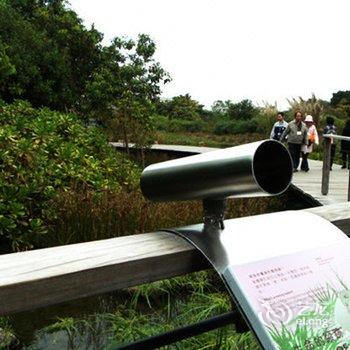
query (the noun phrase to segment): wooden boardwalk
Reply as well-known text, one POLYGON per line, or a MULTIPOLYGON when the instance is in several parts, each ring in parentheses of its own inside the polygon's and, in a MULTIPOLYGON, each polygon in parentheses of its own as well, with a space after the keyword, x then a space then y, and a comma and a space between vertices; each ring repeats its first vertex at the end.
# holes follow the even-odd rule
MULTIPOLYGON (((322 161, 309 160, 310 171, 306 173, 301 171, 294 173, 292 183, 301 194, 316 203, 323 205, 327 205, 347 202, 349 174, 348 170, 342 169, 340 165, 334 165, 330 175, 329 191, 328 195, 321 195, 322 161)), ((150 148, 159 152, 173 153, 181 153, 190 155, 200 153, 216 150, 216 148, 175 145, 162 145, 156 144, 150 148)), ((111 143, 113 147, 121 149, 124 148, 123 143, 119 142, 111 143)), ((133 143, 129 146, 132 147, 133 143)))
MULTIPOLYGON (((189 146, 177 145, 171 145, 155 144, 150 147, 151 151, 152 150, 163 152, 172 152, 188 154, 193 154, 202 153, 215 150, 218 148, 206 147, 189 146)), ((110 142, 110 145, 115 148, 120 149, 124 149, 125 147, 123 143, 121 142, 110 142)), ((134 143, 130 143, 128 147, 133 148, 134 147, 134 143)))
POLYGON ((300 172, 294 173, 292 182, 294 186, 305 194, 310 196, 322 205, 326 205, 347 202, 349 171, 345 169, 341 169, 341 166, 337 164, 333 165, 333 169, 330 173, 329 191, 328 195, 321 195, 322 169, 322 161, 309 160, 310 171, 306 173, 304 172, 300 172))

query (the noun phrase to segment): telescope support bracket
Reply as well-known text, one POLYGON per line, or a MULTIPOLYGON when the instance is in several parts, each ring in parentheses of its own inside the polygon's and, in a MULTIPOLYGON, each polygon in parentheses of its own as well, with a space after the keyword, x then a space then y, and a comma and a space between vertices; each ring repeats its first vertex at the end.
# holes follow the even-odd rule
POLYGON ((224 199, 219 199, 205 198, 207 199, 203 199, 203 219, 204 225, 214 226, 220 228, 222 231, 224 228, 224 221, 226 209, 226 202, 227 202, 226 198, 224 199))

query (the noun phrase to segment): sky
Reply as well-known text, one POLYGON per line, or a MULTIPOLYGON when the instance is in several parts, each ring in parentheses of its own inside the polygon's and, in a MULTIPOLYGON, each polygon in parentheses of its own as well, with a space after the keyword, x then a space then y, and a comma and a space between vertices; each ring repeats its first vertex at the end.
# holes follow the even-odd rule
POLYGON ((162 97, 167 98, 188 93, 195 99, 209 108, 215 100, 230 100, 237 102, 243 99, 250 99, 257 105, 276 102, 280 110, 288 108, 287 98, 298 97, 309 98, 313 92, 319 98, 330 100, 332 93, 341 90, 350 90, 350 1, 345 0, 173 0, 70 0, 71 8, 75 10, 88 28, 94 23, 96 29, 104 34, 104 44, 109 44, 110 40, 117 36, 136 38, 139 33, 148 33, 158 46, 155 57, 171 75, 173 81, 163 87, 162 97))

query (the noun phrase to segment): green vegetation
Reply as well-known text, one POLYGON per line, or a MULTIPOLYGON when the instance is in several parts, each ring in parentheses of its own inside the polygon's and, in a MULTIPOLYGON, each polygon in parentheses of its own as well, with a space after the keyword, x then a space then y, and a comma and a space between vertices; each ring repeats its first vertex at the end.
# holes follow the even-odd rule
MULTIPOLYGON (((39 331, 35 341, 30 349, 38 349, 44 340, 50 335, 52 342, 59 345, 63 348, 70 349, 85 348, 89 346, 93 349, 112 349, 119 345, 124 344, 179 327, 194 323, 230 310, 231 306, 230 299, 225 290, 224 286, 215 273, 211 272, 201 272, 145 285, 130 289, 119 295, 114 303, 107 305, 103 302, 108 311, 102 314, 92 314, 84 318, 60 317, 55 322, 39 331)), ((233 325, 208 332, 196 337, 187 339, 164 348, 168 349, 255 349, 260 349, 251 333, 238 333, 233 325)))
MULTIPOLYGON (((185 133, 192 138, 190 134, 203 133, 215 138, 216 135, 244 135, 257 133, 262 138, 269 138, 272 126, 275 122, 278 111, 277 106, 266 103, 262 106, 254 106, 250 100, 244 100, 235 103, 231 101, 215 101, 210 111, 206 110, 188 95, 175 97, 172 99, 158 102, 155 114, 152 119, 156 130, 161 132, 174 133, 185 133), (178 114, 174 114, 173 110, 180 109, 182 112, 186 107, 190 110, 182 113, 186 118, 181 118, 178 114), (187 105, 183 103, 186 96, 187 105), (189 118, 190 114, 194 117, 189 118)), ((344 128, 345 121, 349 114, 350 108, 350 101, 343 99, 337 104, 318 99, 313 94, 310 99, 305 100, 301 98, 297 98, 289 100, 290 108, 285 111, 286 119, 288 121, 292 120, 295 111, 300 110, 304 115, 311 114, 314 118, 317 127, 320 133, 325 125, 326 116, 333 116, 339 133, 344 128)), ((340 90, 335 96, 342 93, 340 90)))
POLYGON ((0 348, 2 349, 6 349, 15 348, 16 345, 18 345, 18 341, 13 333, 13 331, 9 321, 7 317, 3 317, 1 318, 0 319, 0 348))
POLYGON ((29 100, 35 108, 45 106, 58 110, 79 110, 87 81, 100 62, 100 55, 102 34, 92 28, 88 31, 74 12, 66 8, 65 1, 50 0, 44 1, 34 0, 0 0, 0 97, 9 103, 16 99, 22 99, 29 100))
POLYGON ((50 225, 56 217, 56 213, 52 208, 54 202, 61 194, 73 191, 77 193, 87 193, 91 191, 96 195, 110 191, 114 192, 126 187, 134 188, 138 180, 138 172, 135 166, 120 155, 116 154, 108 145, 102 132, 95 128, 86 128, 75 115, 69 115, 51 111, 46 108, 38 110, 31 107, 28 103, 18 102, 11 105, 3 104, 0 109, 0 239, 2 252, 22 250, 40 246, 41 237, 47 233, 50 225))
POLYGON ((138 42, 128 39, 115 38, 110 46, 103 49, 101 54, 103 60, 101 65, 94 71, 91 79, 87 84, 85 107, 90 115, 103 122, 111 131, 110 135, 115 139, 122 138, 125 144, 129 154, 129 139, 141 146, 146 146, 152 144, 153 126, 151 122, 151 114, 154 108, 152 101, 160 94, 160 83, 169 81, 168 75, 153 58, 156 47, 153 41, 147 35, 143 34, 139 35, 138 42))
POLYGON ((123 139, 127 145, 130 138, 142 146, 148 146, 152 141, 152 128, 150 117, 155 101, 161 92, 160 85, 170 81, 169 76, 153 58, 157 46, 147 34, 140 34, 136 41, 128 38, 114 38, 108 47, 101 44, 103 35, 94 28, 86 29, 75 12, 69 9, 65 0, 0 0, 0 98, 9 104, 18 99, 27 100, 35 107, 46 107, 64 112, 70 111, 79 115, 86 121, 92 118, 106 125, 114 137, 123 139))
POLYGON ((214 135, 210 133, 206 132, 198 132, 194 133, 184 132, 156 132, 155 136, 155 140, 160 144, 168 144, 189 145, 194 146, 215 147, 219 148, 226 147, 230 147, 241 144, 246 143, 257 141, 265 138, 263 134, 257 133, 248 134, 230 135, 214 135))

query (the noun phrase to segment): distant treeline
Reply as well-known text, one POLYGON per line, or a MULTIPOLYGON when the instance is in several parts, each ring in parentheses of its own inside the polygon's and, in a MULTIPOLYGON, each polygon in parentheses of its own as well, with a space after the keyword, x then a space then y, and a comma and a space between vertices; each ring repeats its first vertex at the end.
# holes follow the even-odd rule
MULTIPOLYGON (((156 116, 153 118, 157 129, 162 131, 175 132, 210 132, 218 135, 233 134, 252 133, 256 132, 265 134, 269 132, 273 124, 276 120, 277 113, 279 112, 276 105, 266 103, 262 106, 255 106, 252 101, 247 99, 239 102, 234 102, 229 100, 223 101, 219 100, 215 102, 209 110, 187 94, 174 97, 171 99, 159 101, 156 106, 156 116)), ((284 111, 287 121, 292 119, 295 111, 301 111, 304 115, 311 114, 314 118, 317 125, 321 126, 325 123, 325 118, 329 115, 334 117, 338 126, 343 126, 346 118, 350 116, 350 91, 339 91, 334 93, 330 102, 316 98, 313 93, 309 99, 297 98, 289 100, 289 108, 284 111)))

